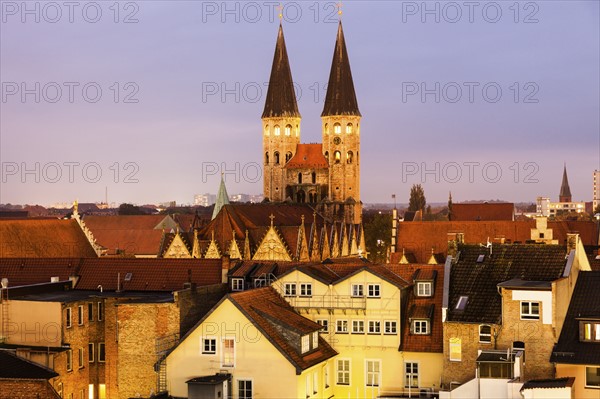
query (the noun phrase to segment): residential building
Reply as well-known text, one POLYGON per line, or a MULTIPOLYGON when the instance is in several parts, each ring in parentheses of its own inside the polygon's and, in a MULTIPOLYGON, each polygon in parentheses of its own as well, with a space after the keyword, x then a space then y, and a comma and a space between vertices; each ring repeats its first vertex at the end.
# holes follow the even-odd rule
POLYGON ((167 383, 169 394, 176 397, 197 398, 206 396, 201 394, 207 389, 213 394, 209 397, 233 398, 238 399, 258 397, 273 398, 295 398, 332 397, 336 369, 333 359, 337 352, 318 334, 322 326, 300 315, 271 287, 266 287, 227 295, 207 314, 197 324, 166 357, 167 383), (204 388, 198 385, 205 382, 204 388), (207 380, 211 382, 206 389, 207 380))
POLYGON ((600 171, 596 169, 593 173, 593 199, 592 203, 593 211, 594 213, 600 203, 600 171))
POLYGON ((194 205, 206 207, 210 206, 214 204, 216 200, 216 195, 214 194, 207 193, 203 194, 196 194, 194 197, 194 205))
POLYGON ((557 343, 552 350, 550 361, 556 365, 556 378, 574 378, 572 398, 598 398, 600 394, 600 294, 600 271, 582 271, 579 275, 569 306, 565 321, 557 343))
POLYGON ((563 213, 584 213, 586 210, 586 204, 584 201, 580 202, 576 202, 572 201, 572 196, 568 181, 566 165, 564 167, 562 181, 559 196, 559 202, 550 202, 549 198, 545 197, 537 197, 537 206, 538 216, 550 217, 551 216, 557 216, 563 213))
POLYGON ((58 392, 52 387, 51 380, 59 375, 47 367, 41 366, 35 363, 17 356, 14 351, 0 349, 0 399, 14 399, 27 398, 48 399, 60 399, 62 396, 62 392, 58 392))

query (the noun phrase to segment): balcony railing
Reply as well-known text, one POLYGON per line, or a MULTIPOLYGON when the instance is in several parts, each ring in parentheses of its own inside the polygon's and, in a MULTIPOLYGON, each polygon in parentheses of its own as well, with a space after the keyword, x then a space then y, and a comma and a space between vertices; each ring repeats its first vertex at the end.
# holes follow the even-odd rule
POLYGON ((336 295, 321 295, 319 296, 286 296, 285 298, 290 304, 292 306, 296 308, 313 308, 336 309, 366 309, 366 297, 355 297, 347 295, 346 296, 336 295))

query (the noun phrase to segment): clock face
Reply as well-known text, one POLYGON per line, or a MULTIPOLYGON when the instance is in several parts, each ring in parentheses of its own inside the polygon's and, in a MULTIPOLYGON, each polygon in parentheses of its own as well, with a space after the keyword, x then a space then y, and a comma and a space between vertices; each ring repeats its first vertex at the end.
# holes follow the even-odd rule
POLYGON ((341 139, 339 137, 335 137, 333 141, 335 145, 339 145, 341 143, 341 139))

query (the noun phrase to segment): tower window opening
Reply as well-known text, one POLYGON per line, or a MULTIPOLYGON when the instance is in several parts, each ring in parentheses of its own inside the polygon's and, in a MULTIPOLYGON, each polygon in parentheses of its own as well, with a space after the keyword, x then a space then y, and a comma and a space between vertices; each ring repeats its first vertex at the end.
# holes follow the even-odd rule
POLYGON ((337 134, 341 134, 341 125, 339 123, 335 123, 334 126, 334 133, 337 134))
POLYGON ((349 122, 346 126, 346 132, 347 134, 351 134, 353 129, 353 125, 350 123, 349 122))
POLYGON ((285 131, 285 135, 287 136, 291 136, 291 134, 292 126, 288 124, 287 126, 286 124, 285 131))
POLYGON ((329 127, 327 123, 324 125, 324 130, 326 134, 329 134, 329 129, 328 131, 329 127))
POLYGON ((265 164, 269 164, 269 154, 267 151, 265 154, 265 164))
POLYGON ((292 153, 291 152, 287 152, 286 154, 285 161, 286 163, 290 161, 288 160, 291 160, 292 156, 292 153))
POLYGON ((264 130, 264 134, 265 136, 269 136, 270 135, 268 125, 265 125, 264 130))
POLYGON ((334 154, 334 159, 336 164, 339 163, 340 163, 341 159, 341 155, 340 151, 335 151, 334 154))
POLYGON ((302 173, 298 173, 298 183, 301 184, 302 184, 302 173))
POLYGON ((352 151, 348 151, 347 154, 347 163, 350 164, 353 162, 353 153, 352 151))
POLYGON ((280 156, 279 152, 275 152, 274 155, 274 159, 275 157, 274 161, 276 162, 274 162, 277 166, 280 162, 280 156))
POLYGON ((329 161, 329 153, 327 150, 324 154, 324 155, 326 159, 328 163, 329 161))
MULTIPOLYGON (((312 184, 316 184, 316 172, 313 171, 311 174, 312 184)), ((316 196, 315 197, 316 199, 316 196)))
POLYGON ((279 125, 275 125, 274 128, 274 135, 276 136, 280 136, 280 129, 279 125))

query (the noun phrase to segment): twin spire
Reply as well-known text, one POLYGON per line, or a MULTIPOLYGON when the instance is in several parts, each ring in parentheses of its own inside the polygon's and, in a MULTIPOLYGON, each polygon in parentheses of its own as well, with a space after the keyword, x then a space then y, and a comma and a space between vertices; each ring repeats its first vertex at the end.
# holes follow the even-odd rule
MULTIPOLYGON (((338 26, 337 38, 331 68, 323 112, 321 116, 348 115, 361 116, 356 97, 341 21, 338 26)), ((300 117, 293 82, 282 27, 280 23, 265 105, 262 118, 273 117, 300 117)))

